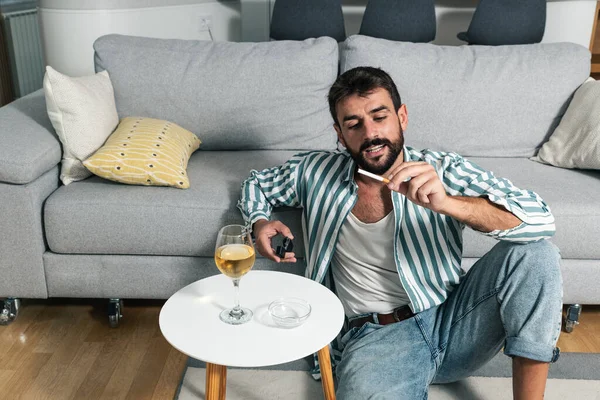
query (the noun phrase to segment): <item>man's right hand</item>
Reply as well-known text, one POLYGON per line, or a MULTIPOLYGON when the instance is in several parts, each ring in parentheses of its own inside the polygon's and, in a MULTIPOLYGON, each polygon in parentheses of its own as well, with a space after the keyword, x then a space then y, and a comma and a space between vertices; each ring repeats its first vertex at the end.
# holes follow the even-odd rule
POLYGON ((282 259, 276 255, 272 247, 272 238, 278 234, 281 234, 292 239, 294 238, 289 228, 281 222, 276 220, 270 221, 262 219, 255 222, 253 226, 253 230, 255 238, 255 246, 257 251, 263 256, 276 262, 296 262, 295 253, 293 252, 286 252, 284 258, 282 259))

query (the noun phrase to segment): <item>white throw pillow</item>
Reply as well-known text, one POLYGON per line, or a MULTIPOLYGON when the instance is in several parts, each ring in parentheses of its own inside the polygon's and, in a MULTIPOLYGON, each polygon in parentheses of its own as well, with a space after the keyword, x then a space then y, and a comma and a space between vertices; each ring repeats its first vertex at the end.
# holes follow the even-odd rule
POLYGON ((565 168, 600 169, 600 82, 589 77, 577 90, 560 123, 547 142, 543 144, 537 156, 532 158, 532 160, 565 168))
POLYGON ((117 126, 119 121, 115 101, 113 87, 108 72, 104 71, 91 76, 77 77, 70 77, 60 73, 47 65, 43 84, 45 95, 48 115, 63 147, 63 154, 60 178, 65 185, 75 181, 83 180, 93 174, 83 166, 82 161, 94 154, 103 144, 117 126))

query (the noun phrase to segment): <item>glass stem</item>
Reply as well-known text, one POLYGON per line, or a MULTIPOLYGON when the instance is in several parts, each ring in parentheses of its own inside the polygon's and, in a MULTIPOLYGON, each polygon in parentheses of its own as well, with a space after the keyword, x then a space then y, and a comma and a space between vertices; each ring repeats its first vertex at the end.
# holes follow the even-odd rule
POLYGON ((239 316, 242 312, 239 301, 239 283, 240 279, 239 278, 237 279, 233 279, 234 289, 234 307, 232 310, 232 314, 239 316))

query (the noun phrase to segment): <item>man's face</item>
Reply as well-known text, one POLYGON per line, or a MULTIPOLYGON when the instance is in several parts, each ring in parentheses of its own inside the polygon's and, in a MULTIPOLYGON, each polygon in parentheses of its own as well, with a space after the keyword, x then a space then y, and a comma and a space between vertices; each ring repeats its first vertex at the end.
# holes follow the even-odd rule
POLYGON ((340 101, 336 107, 339 126, 335 125, 339 140, 346 148, 360 168, 376 174, 381 175, 390 169, 402 152, 404 141, 403 132, 407 125, 406 107, 402 105, 396 114, 390 94, 385 89, 377 88, 364 97, 355 94, 340 101))

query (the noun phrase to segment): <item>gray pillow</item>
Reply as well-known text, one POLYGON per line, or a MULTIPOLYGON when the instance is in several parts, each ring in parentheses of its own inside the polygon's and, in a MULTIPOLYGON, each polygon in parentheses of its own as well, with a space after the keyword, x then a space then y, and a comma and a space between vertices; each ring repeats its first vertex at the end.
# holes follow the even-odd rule
POLYGON ((574 92, 590 74, 590 51, 574 43, 557 43, 503 46, 440 46, 431 44, 396 42, 357 35, 349 38, 341 45, 341 72, 364 65, 382 68, 391 75, 399 89, 402 100, 407 106, 409 122, 405 143, 414 147, 457 152, 465 156, 532 157, 557 126, 574 92))
POLYGON ((541 148, 537 156, 531 159, 536 161, 564 168, 600 169, 600 81, 589 78, 576 92, 567 110, 560 123, 548 141, 541 148))
POLYGON ((196 134, 203 141, 202 150, 273 149, 297 150, 308 149, 336 149, 336 138, 328 108, 326 95, 337 75, 338 67, 338 43, 332 38, 256 43, 245 43, 156 39, 107 34, 94 42, 96 71, 108 70, 113 84, 119 117, 140 116, 171 121, 196 134))

